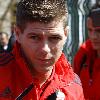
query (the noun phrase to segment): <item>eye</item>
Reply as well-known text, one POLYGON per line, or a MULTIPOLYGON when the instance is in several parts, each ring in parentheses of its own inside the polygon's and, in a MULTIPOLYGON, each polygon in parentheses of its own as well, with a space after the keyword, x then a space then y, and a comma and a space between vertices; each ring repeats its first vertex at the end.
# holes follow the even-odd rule
POLYGON ((29 37, 33 40, 40 40, 40 37, 37 35, 32 35, 29 37))
POLYGON ((88 30, 90 33, 93 32, 93 29, 89 28, 88 30))
POLYGON ((50 39, 49 40, 53 42, 57 42, 63 39, 62 38, 61 36, 52 36, 48 38, 50 39))

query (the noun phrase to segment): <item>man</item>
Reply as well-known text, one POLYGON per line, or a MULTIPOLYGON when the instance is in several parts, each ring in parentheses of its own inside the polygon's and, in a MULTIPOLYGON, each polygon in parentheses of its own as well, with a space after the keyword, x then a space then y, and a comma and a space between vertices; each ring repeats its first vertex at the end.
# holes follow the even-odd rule
POLYGON ((9 39, 8 34, 4 32, 0 32, 0 52, 6 51, 8 47, 8 43, 9 39))
POLYGON ((17 7, 16 24, 15 32, 16 34, 16 43, 12 52, 8 54, 4 53, 5 54, 0 55, 0 98, 3 100, 56 100, 84 100, 84 98, 82 88, 79 79, 73 72, 71 67, 62 52, 63 46, 66 40, 67 34, 67 28, 66 24, 68 12, 67 13, 66 1, 62 0, 52 0, 54 1, 48 0, 22 0, 18 3, 17 7))
POLYGON ((15 33, 11 33, 11 35, 9 39, 7 51, 10 52, 12 51, 14 44, 16 41, 15 33))
POLYGON ((8 46, 8 47, 7 51, 10 52, 11 52, 14 46, 14 44, 16 41, 15 33, 14 30, 14 26, 16 25, 12 24, 11 27, 11 35, 9 39, 8 46))
POLYGON ((86 100, 100 100, 100 4, 96 4, 90 11, 89 15, 87 19, 87 24, 89 39, 84 43, 83 44, 80 48, 76 55, 75 54, 74 63, 74 71, 79 75, 82 82, 83 88, 84 93, 86 100))

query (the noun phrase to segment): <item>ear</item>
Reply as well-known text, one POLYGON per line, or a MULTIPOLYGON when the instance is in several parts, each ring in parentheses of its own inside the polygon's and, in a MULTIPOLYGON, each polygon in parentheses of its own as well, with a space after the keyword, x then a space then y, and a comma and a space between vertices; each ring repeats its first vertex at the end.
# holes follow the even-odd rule
POLYGON ((87 18, 87 24, 86 22, 87 27, 89 27, 91 23, 90 20, 90 18, 87 18))
POLYGON ((14 27, 14 28, 16 39, 20 44, 20 41, 21 29, 17 26, 14 27))
POLYGON ((64 30, 65 35, 67 38, 69 31, 69 26, 66 26, 64 30))
POLYGON ((91 18, 87 18, 87 28, 92 27, 93 27, 93 22, 91 18))

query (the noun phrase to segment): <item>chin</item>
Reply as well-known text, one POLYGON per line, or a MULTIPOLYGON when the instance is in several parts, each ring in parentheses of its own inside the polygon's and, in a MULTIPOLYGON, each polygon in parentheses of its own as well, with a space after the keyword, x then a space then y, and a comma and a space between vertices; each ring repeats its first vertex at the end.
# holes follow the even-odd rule
POLYGON ((45 73, 51 71, 52 69, 52 67, 47 67, 49 68, 44 68, 40 70, 41 73, 45 73))

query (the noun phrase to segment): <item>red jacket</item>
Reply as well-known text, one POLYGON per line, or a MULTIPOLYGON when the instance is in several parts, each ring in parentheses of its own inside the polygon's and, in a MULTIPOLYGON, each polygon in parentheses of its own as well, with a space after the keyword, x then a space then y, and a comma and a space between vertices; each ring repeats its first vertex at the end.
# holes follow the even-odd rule
POLYGON ((100 100, 100 58, 97 58, 97 56, 96 52, 93 48, 91 44, 90 40, 87 40, 80 48, 78 52, 77 52, 75 56, 73 66, 74 64, 74 69, 75 73, 77 73, 80 77, 83 87, 84 94, 86 99, 89 100, 100 100))
POLYGON ((60 97, 62 96, 64 97, 65 95, 65 99, 63 100, 84 100, 83 91, 78 77, 74 74, 72 69, 66 59, 63 53, 60 58, 55 65, 53 72, 51 76, 45 83, 41 88, 39 87, 38 82, 37 80, 32 78, 32 76, 27 68, 27 67, 26 63, 25 63, 23 58, 20 53, 19 46, 17 46, 19 45, 15 46, 13 51, 10 53, 4 53, 0 54, 0 100, 13 100, 18 97, 22 97, 24 99, 16 99, 17 100, 56 100, 56 95, 57 97, 60 96, 60 97))

